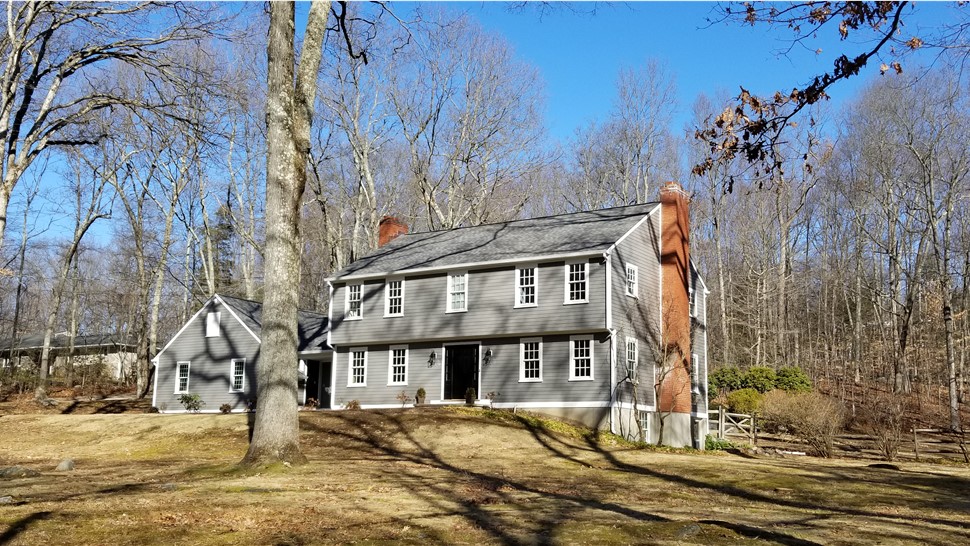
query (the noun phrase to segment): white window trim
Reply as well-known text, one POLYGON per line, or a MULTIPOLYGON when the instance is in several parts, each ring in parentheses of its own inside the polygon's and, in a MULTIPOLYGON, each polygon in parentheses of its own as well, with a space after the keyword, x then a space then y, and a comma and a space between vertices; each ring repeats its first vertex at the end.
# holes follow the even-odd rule
POLYGON ((689 315, 692 319, 697 317, 697 299, 696 294, 693 288, 689 288, 689 315))
POLYGON ((446 313, 462 313, 467 312, 469 305, 469 276, 467 271, 451 271, 447 273, 446 313), (452 309, 452 299, 453 277, 458 275, 464 275, 464 308, 460 309, 452 309))
POLYGON ((538 307, 538 277, 539 271, 538 264, 522 264, 516 266, 514 270, 515 275, 514 284, 514 308, 523 308, 538 307), (520 294, 521 284, 520 271, 526 269, 533 269, 533 303, 525 304, 520 303, 520 294))
POLYGON ((570 337, 569 352, 569 381, 595 381, 595 342, 592 335, 575 335, 570 337), (576 368, 575 365, 575 341, 590 340, 590 377, 579 377, 575 375, 576 368))
POLYGON ((347 387, 350 388, 367 387, 368 352, 366 347, 351 347, 347 353, 348 359, 347 365, 348 375, 347 387), (363 352, 363 383, 353 383, 353 352, 363 352))
POLYGON ((639 354, 638 341, 636 338, 626 337, 623 347, 624 353, 623 358, 624 368, 626 371, 629 379, 635 379, 639 366, 639 354), (629 347, 632 342, 634 353, 634 364, 632 372, 629 365, 629 347))
POLYGON ((344 320, 349 321, 362 320, 363 316, 363 310, 364 296, 363 283, 357 282, 359 283, 348 283, 345 287, 345 299, 344 320), (356 286, 360 287, 360 306, 358 316, 352 317, 349 315, 350 309, 350 289, 352 286, 356 286))
POLYGON ((696 353, 692 353, 691 358, 691 394, 700 395, 700 380, 698 372, 699 372, 699 355, 696 353))
POLYGON ((408 345, 404 344, 405 345, 391 345, 388 350, 388 377, 387 386, 408 386, 409 366, 409 354, 408 345), (404 350, 404 382, 393 382, 394 352, 396 350, 404 350))
POLYGON ((520 360, 519 371, 519 383, 541 383, 543 380, 543 345, 541 337, 537 337, 533 338, 520 338, 519 351, 520 360), (525 375, 525 343, 538 343, 539 374, 539 378, 526 378, 525 375))
POLYGON ((176 364, 176 372, 174 390, 174 394, 186 394, 190 392, 191 366, 191 361, 178 361, 176 364), (180 382, 180 369, 183 364, 187 367, 186 380, 186 386, 184 390, 179 390, 180 382))
POLYGON ((245 378, 246 358, 238 358, 236 359, 231 359, 230 362, 229 385, 229 392, 232 393, 243 392, 245 389, 245 378), (242 362, 243 366, 242 381, 242 386, 238 389, 233 389, 233 381, 235 377, 235 366, 237 362, 242 362))
POLYGON ((564 305, 581 304, 585 304, 589 302, 590 285, 589 280, 589 264, 588 260, 570 260, 565 263, 564 268, 564 305), (570 265, 582 264, 584 267, 585 298, 581 300, 570 300, 570 265))
POLYGON ((636 298, 638 297, 639 275, 638 266, 631 264, 627 264, 625 268, 626 278, 624 279, 625 289, 625 295, 636 298), (633 290, 631 293, 629 277, 631 272, 633 273, 633 290))
POLYGON ((384 318, 396 317, 400 317, 404 316, 405 290, 405 279, 401 278, 390 278, 385 281, 384 298, 385 302, 384 309, 384 318), (401 291, 400 295, 401 303, 401 311, 398 313, 390 314, 390 282, 400 282, 401 291))
POLYGON ((217 311, 207 313, 206 318, 206 325, 205 336, 206 338, 219 337, 221 336, 221 312, 217 311))

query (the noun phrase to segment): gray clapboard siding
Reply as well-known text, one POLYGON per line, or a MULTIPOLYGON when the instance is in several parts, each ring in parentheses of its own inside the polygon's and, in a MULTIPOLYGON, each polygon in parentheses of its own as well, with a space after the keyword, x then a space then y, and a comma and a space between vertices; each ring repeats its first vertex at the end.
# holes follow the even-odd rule
MULTIPOLYGON (((612 323, 616 333, 617 380, 626 376, 625 343, 627 337, 638 339, 638 402, 642 405, 654 405, 655 393, 654 389, 656 360, 655 355, 661 340, 661 310, 660 230, 661 222, 658 210, 617 245, 611 257, 612 281, 612 323), (638 295, 634 297, 626 294, 626 264, 636 265, 638 269, 638 295)), ((632 400, 631 384, 627 381, 618 387, 618 401, 627 402, 632 400)))
POLYGON ((696 271, 692 271, 692 284, 697 300, 697 312, 692 324, 692 352, 698 356, 698 369, 696 370, 699 392, 694 398, 694 411, 705 416, 708 409, 708 368, 709 364, 707 359, 708 351, 707 312, 707 295, 696 271))
POLYGON ((178 400, 180 394, 175 394, 177 379, 177 362, 190 361, 189 392, 200 395, 205 404, 204 411, 217 411, 223 403, 229 403, 236 410, 245 409, 247 400, 256 398, 255 369, 261 345, 231 314, 226 307, 211 301, 183 330, 158 357, 156 376, 157 385, 153 404, 161 411, 179 411, 184 409, 178 400), (236 358, 246 358, 244 389, 242 392, 230 392, 231 360, 236 358), (209 312, 221 312, 221 336, 205 338, 206 316, 209 312))
MULTIPOLYGON (((570 349, 570 335, 542 336, 542 382, 520 382, 520 337, 482 340, 479 355, 491 348, 492 357, 488 365, 480 365, 479 399, 483 399, 488 392, 500 392, 496 402, 504 404, 515 403, 608 401, 610 396, 610 344, 608 334, 602 332, 594 334, 593 352, 594 380, 569 381, 570 349)), ((439 343, 417 343, 408 345, 409 363, 407 386, 387 385, 389 364, 388 345, 367 346, 366 387, 348 387, 350 347, 338 347, 335 351, 335 407, 340 407, 353 399, 364 405, 392 405, 397 403, 396 396, 403 390, 412 398, 419 387, 425 388, 428 402, 440 401, 444 374, 443 345, 439 343), (431 351, 436 351, 437 358, 435 366, 429 368, 428 359, 431 351)))
POLYGON ((336 346, 351 344, 389 343, 408 340, 465 339, 605 329, 605 268, 599 259, 589 263, 589 303, 564 305, 565 262, 542 263, 538 268, 538 307, 515 308, 515 270, 513 266, 468 271, 468 303, 466 312, 447 313, 447 272, 405 277, 404 316, 384 318, 384 279, 367 281, 363 285, 363 318, 359 320, 344 320, 346 293, 346 284, 335 284, 332 315, 334 323, 331 341, 336 346))

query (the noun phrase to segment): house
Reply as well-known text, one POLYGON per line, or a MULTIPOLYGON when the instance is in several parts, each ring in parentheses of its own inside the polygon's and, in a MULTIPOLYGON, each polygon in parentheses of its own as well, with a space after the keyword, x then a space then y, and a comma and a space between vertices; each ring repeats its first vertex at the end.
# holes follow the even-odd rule
MULTIPOLYGON (((66 368, 69 362, 76 370, 83 367, 96 376, 109 377, 115 380, 121 380, 130 374, 137 359, 137 348, 136 343, 121 335, 111 334, 91 334, 72 336, 67 332, 54 333, 50 341, 50 360, 52 373, 66 368)), ((36 333, 19 338, 0 341, 0 367, 15 366, 24 359, 28 359, 35 363, 40 363, 44 344, 44 333, 36 333)))
MULTIPOLYGON (((233 411, 246 410, 256 399, 256 366, 260 358, 262 303, 221 295, 214 295, 200 308, 153 359, 156 368, 152 405, 162 412, 180 412, 184 410, 178 398, 183 394, 198 394, 205 403, 203 411, 218 412, 222 404, 229 404, 233 411)), ((298 399, 301 404, 313 397, 326 407, 329 399, 331 351, 326 342, 328 327, 327 316, 301 310, 298 314, 298 351, 300 375, 298 399)))
POLYGON ((702 446, 706 430, 706 289, 689 257, 688 197, 675 182, 664 187, 659 202, 434 232, 406 234, 399 221, 381 222, 381 247, 327 279, 331 288, 329 344, 333 347, 333 372, 330 407, 338 408, 355 400, 363 408, 399 407, 405 398, 413 399, 419 388, 426 390, 426 404, 454 404, 473 394, 478 403, 492 402, 494 407, 528 409, 653 442, 663 433, 664 444, 702 446))

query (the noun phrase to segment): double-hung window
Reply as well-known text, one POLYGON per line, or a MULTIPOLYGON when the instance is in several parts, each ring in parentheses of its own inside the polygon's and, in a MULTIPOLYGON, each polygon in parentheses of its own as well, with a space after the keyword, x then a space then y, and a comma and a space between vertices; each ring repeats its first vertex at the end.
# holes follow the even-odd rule
POLYGON ((357 320, 362 318, 362 297, 363 295, 362 284, 358 283, 359 284, 348 284, 346 287, 346 311, 345 315, 347 320, 357 320))
POLYGON ((389 352, 389 370, 388 385, 407 385, 408 379, 408 349, 407 345, 401 345, 397 346, 391 346, 389 352))
POLYGON ((245 374, 245 359, 231 359, 231 377, 230 392, 239 392, 244 390, 245 374))
POLYGON ((366 386, 367 351, 366 348, 351 348, 348 354, 348 387, 366 386))
POLYGON ((628 377, 632 379, 636 377, 637 366, 638 362, 638 343, 637 339, 627 337, 625 344, 625 356, 626 368, 628 377))
POLYGON ((593 380, 594 376, 593 339, 591 335, 570 336, 570 357, 569 380, 593 380))
POLYGON ((389 280, 385 283, 385 317, 403 316, 404 292, 404 279, 395 279, 389 280))
POLYGON ((692 287, 689 291, 689 313, 690 317, 697 317, 697 296, 695 291, 692 287))
POLYGON ((638 268, 634 265, 626 265, 626 295, 636 297, 638 296, 638 268))
POLYGON ((525 338, 520 340, 520 382, 542 382, 542 345, 541 338, 525 338))
POLYGON ((447 289, 447 312, 463 312, 467 310, 468 289, 467 278, 468 276, 466 272, 453 272, 448 274, 447 289))
POLYGON ((516 267, 515 272, 515 307, 533 307, 537 306, 537 267, 533 265, 516 267))
POLYGON ((189 393, 190 362, 177 362, 177 369, 175 394, 189 393))
POLYGON ((567 263, 565 267, 565 304, 578 303, 584 303, 588 302, 588 261, 567 263))

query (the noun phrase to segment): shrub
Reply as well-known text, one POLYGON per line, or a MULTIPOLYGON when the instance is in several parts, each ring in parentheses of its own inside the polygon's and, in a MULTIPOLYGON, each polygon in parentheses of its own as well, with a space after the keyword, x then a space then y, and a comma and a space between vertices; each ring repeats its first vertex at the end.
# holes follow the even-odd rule
POLYGON ((360 410, 361 406, 358 400, 355 399, 350 401, 345 404, 345 408, 349 410, 360 410))
POLYGON ((465 399, 466 405, 474 405, 476 398, 476 390, 472 387, 468 387, 465 393, 465 399))
POLYGON ((875 409, 867 428, 871 429, 876 449, 885 460, 892 461, 896 459, 903 439, 905 412, 904 405, 898 397, 890 395, 884 395, 876 399, 875 409))
POLYGON ((205 402, 201 399, 200 395, 193 393, 187 393, 181 395, 178 399, 185 409, 187 411, 195 413, 199 412, 204 405, 205 407, 205 402))
POLYGON ((709 376, 710 393, 715 396, 722 391, 733 391, 742 388, 742 374, 738 368, 734 367, 725 367, 713 371, 709 376))
POLYGON ((762 425, 768 430, 772 428, 784 429, 806 443, 810 454, 827 458, 833 456, 835 436, 841 431, 844 420, 843 408, 839 400, 817 393, 792 393, 776 390, 766 395, 762 409, 762 425))
POLYGON ((402 404, 402 408, 406 406, 411 400, 410 396, 408 395, 406 391, 402 390, 395 398, 402 404))
POLYGON ((494 404, 495 400, 501 396, 501 393, 496 391, 493 391, 486 393, 485 398, 489 400, 489 408, 494 408, 494 404))
POLYGON ((727 397, 728 406, 733 412, 747 414, 751 414, 758 413, 762 400, 762 396, 757 390, 749 388, 745 388, 730 393, 727 397))
POLYGON ((715 451, 731 449, 735 446, 731 442, 725 439, 721 439, 711 435, 707 435, 705 441, 705 449, 709 451, 715 451))
POLYGON ((149 408, 147 412, 150 413, 160 413, 159 407, 153 406, 149 408))
POLYGON ((219 409, 222 414, 227 414, 231 413, 232 409, 233 409, 231 404, 227 403, 223 403, 220 407, 219 409))
POLYGON ((782 367, 777 371, 776 376, 775 387, 784 391, 794 393, 809 392, 813 389, 811 381, 805 371, 795 365, 790 367, 782 367))
POLYGON ((744 374, 742 382, 742 387, 753 389, 763 394, 775 388, 776 382, 776 374, 773 369, 766 367, 752 367, 744 374))

